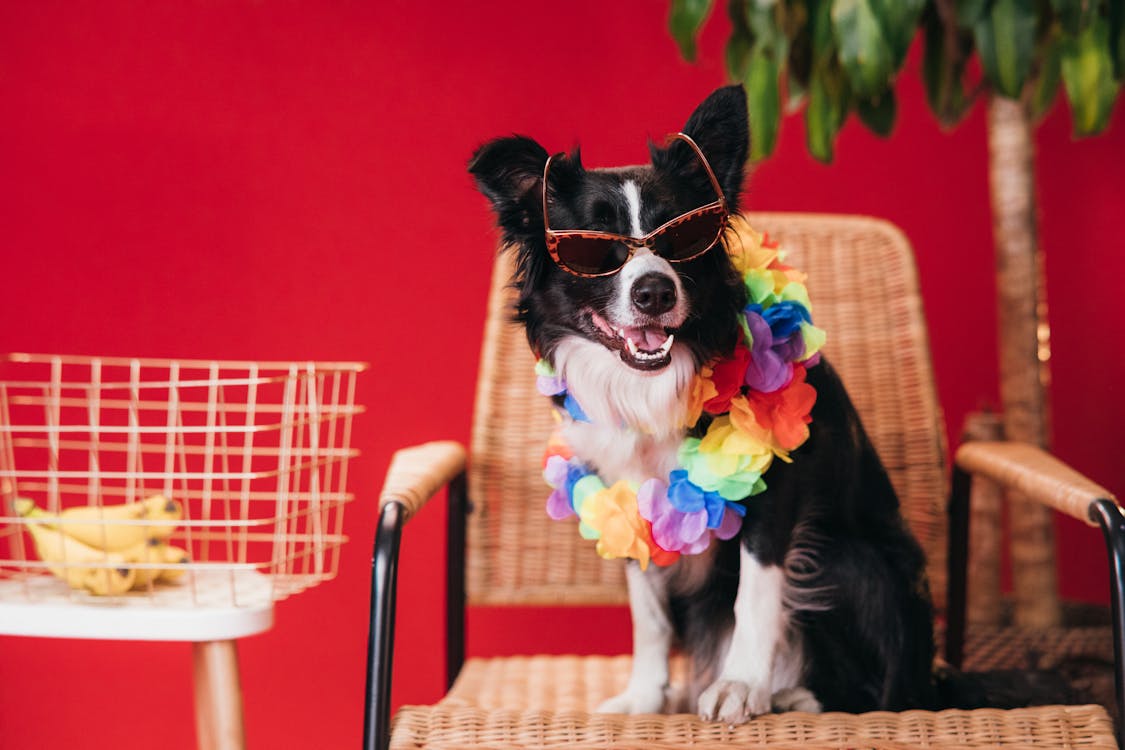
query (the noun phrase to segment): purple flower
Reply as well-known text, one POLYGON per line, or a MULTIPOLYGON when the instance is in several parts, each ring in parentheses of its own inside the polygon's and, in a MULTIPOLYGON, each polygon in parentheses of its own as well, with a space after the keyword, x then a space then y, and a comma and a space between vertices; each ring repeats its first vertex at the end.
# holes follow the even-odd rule
MULTIPOLYGON (((751 355, 744 381, 751 389, 766 393, 773 392, 785 386, 792 379, 792 366, 785 355, 790 354, 789 339, 784 339, 776 342, 769 324, 755 309, 747 308, 745 318, 752 337, 751 355)), ((790 336, 800 339, 799 332, 790 336)), ((802 340, 800 344, 802 354, 804 345, 802 340)))
POLYGON ((566 391, 566 384, 563 378, 557 376, 537 375, 537 388, 541 395, 548 396, 553 396, 562 393, 566 391))
POLYGON ((676 470, 670 475, 671 485, 657 479, 651 479, 642 484, 637 495, 640 515, 651 523, 653 539, 664 550, 686 554, 697 554, 706 550, 713 538, 730 539, 739 531, 745 509, 739 504, 729 503, 716 493, 703 491, 687 480, 685 470, 676 470))
POLYGON ((546 509, 548 516, 554 520, 562 520, 575 514, 570 502, 570 499, 564 488, 557 488, 552 491, 548 497, 546 509))
POLYGON ((547 513, 554 520, 561 520, 575 514, 573 503, 573 489, 576 483, 591 472, 577 459, 573 458, 568 461, 559 455, 550 455, 547 460, 544 470, 544 476, 546 483, 554 489, 547 499, 547 513))

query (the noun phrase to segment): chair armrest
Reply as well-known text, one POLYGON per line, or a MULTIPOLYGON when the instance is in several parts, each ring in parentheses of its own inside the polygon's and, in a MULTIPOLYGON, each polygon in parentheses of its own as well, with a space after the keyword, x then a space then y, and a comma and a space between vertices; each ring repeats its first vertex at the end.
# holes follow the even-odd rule
POLYGON ((1114 495, 1038 447, 1026 443, 1010 442, 967 442, 956 451, 955 462, 957 466, 970 474, 984 477, 1077 519, 1091 526, 1099 526, 1096 517, 1091 515, 1091 505, 1100 499, 1115 501, 1114 495))
POLYGON ((414 515, 444 486, 450 482, 465 469, 466 451, 461 445, 452 441, 437 441, 399 450, 393 455, 379 499, 380 511, 390 502, 396 502, 402 505, 406 513, 405 521, 414 515))
POLYGON ((459 572, 461 579, 449 578, 449 600, 460 605, 458 612, 447 612, 447 632, 452 626, 460 640, 450 660, 459 669, 463 654, 463 600, 464 516, 466 501, 464 497, 466 452, 457 442, 437 441, 399 450, 393 455, 379 498, 379 519, 372 558, 372 568, 364 722, 364 750, 386 750, 389 742, 391 685, 398 557, 403 524, 417 512, 444 486, 450 485, 450 546, 459 545, 455 555, 451 550, 446 570, 459 572))
MULTIPOLYGON (((1125 513, 1117 504, 1113 494, 1039 448, 1025 443, 980 441, 964 443, 956 452, 950 507, 949 597, 946 644, 947 660, 955 666, 960 666, 964 640, 969 511, 969 487, 971 475, 981 476, 1085 523, 1102 529, 1109 559, 1115 666, 1116 705, 1120 716, 1125 716, 1125 513)), ((1118 724, 1118 743, 1125 748, 1125 725, 1118 724)))

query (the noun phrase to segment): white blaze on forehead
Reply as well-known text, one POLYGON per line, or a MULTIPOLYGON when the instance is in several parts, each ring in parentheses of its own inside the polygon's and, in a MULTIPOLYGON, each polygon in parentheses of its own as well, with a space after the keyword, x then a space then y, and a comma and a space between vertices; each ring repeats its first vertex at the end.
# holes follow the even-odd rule
POLYGON ((630 236, 638 238, 643 236, 640 223, 640 213, 641 205, 640 192, 639 188, 635 182, 631 180, 626 180, 622 186, 622 191, 628 208, 630 221, 630 236))

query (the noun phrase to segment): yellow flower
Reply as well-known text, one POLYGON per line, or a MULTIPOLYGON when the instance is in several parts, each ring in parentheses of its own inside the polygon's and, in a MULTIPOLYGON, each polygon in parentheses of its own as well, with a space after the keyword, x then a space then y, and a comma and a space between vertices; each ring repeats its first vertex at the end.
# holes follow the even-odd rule
POLYGON ((580 516, 582 522, 598 532, 597 553, 604 558, 636 558, 643 569, 647 568, 650 557, 649 540, 651 536, 647 523, 639 512, 635 490, 625 481, 619 481, 613 485, 596 492, 587 498, 581 509, 580 516))
POLYGON ((757 437, 736 427, 729 416, 723 416, 714 421, 699 445, 698 452, 706 457, 706 464, 711 473, 719 477, 727 477, 737 473, 751 472, 760 474, 768 468, 773 455, 770 445, 757 437))
POLYGON ((763 235, 752 229, 746 219, 741 215, 736 215, 731 216, 726 238, 726 246, 733 265, 739 273, 744 273, 751 269, 768 267, 778 256, 778 249, 774 247, 766 247, 762 245, 763 235))
POLYGON ((710 365, 706 365, 701 368, 700 373, 693 379, 688 396, 683 426, 689 428, 695 426, 701 415, 704 404, 717 396, 718 392, 712 378, 714 371, 710 365))
POLYGON ((776 456, 786 462, 792 462, 788 451, 779 444, 769 428, 760 424, 754 414, 746 397, 741 396, 731 402, 730 420, 737 429, 768 448, 776 456))

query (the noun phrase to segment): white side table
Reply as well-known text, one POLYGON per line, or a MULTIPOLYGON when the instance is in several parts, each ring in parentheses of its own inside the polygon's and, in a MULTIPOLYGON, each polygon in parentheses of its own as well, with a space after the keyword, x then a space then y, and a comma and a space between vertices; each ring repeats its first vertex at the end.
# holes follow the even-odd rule
POLYGON ((93 639, 192 642, 196 725, 200 750, 241 750, 246 746, 236 639, 266 631, 272 627, 274 611, 270 578, 251 570, 237 571, 196 571, 176 585, 157 585, 151 593, 141 592, 114 598, 100 598, 72 591, 62 581, 45 576, 0 580, 0 635, 93 639))

